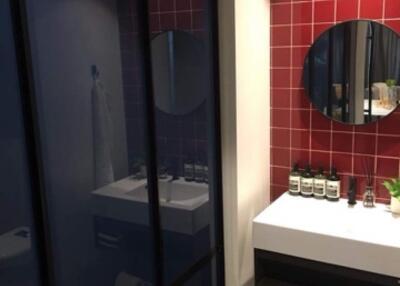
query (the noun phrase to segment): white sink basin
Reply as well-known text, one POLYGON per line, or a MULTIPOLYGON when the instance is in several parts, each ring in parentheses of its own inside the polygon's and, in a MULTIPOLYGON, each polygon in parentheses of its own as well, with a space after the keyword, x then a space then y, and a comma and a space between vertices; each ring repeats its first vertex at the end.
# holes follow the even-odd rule
MULTIPOLYGON (((192 235, 209 224, 208 208, 209 194, 208 185, 203 183, 187 182, 181 178, 172 182, 165 180, 160 180, 158 184, 162 229, 192 235)), ((148 191, 147 189, 146 180, 135 180, 130 178, 126 178, 92 192, 92 202, 94 215, 132 223, 149 225, 149 218, 148 191)))
POLYGON ((400 217, 391 214, 388 210, 386 205, 379 204, 374 208, 364 208, 361 201, 355 207, 349 207, 343 198, 338 202, 321 201, 311 198, 293 197, 288 194, 284 194, 254 219, 253 224, 253 244, 255 248, 337 265, 400 278, 400 217))

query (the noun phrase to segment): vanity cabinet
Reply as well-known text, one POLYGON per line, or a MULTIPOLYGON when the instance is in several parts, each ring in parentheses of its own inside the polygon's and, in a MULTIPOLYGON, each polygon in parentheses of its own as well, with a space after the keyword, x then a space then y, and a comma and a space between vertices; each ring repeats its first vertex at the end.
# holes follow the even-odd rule
POLYGON ((399 279, 396 278, 339 266, 300 258, 259 249, 255 249, 255 268, 256 286, 311 286, 309 285, 322 286, 392 286, 399 285, 399 279))
POLYGON ((337 202, 330 202, 311 198, 295 197, 284 193, 280 198, 258 215, 253 222, 253 243, 255 254, 255 267, 256 285, 280 286, 293 285, 306 286, 315 285, 328 286, 332 285, 337 286, 345 285, 358 286, 389 286, 400 285, 400 217, 394 215, 388 211, 388 206, 378 203, 375 208, 364 208, 361 203, 351 207, 347 205, 347 201, 343 199, 337 202))

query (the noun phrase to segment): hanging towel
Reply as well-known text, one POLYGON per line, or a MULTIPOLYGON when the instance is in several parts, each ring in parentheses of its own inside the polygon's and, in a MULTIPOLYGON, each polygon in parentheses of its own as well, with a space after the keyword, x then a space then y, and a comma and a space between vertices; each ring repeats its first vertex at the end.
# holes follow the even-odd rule
POLYGON ((92 93, 92 105, 93 127, 94 172, 95 184, 96 189, 114 182, 114 175, 112 159, 112 123, 110 111, 107 101, 108 95, 99 79, 95 79, 93 82, 92 93))

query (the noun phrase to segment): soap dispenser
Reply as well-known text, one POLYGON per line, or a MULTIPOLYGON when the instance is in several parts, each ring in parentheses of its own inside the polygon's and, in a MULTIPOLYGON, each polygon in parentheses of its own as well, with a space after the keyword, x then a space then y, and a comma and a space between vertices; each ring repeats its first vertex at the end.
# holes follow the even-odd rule
POLYGON ((294 164, 293 168, 289 175, 289 194, 294 195, 299 195, 300 193, 300 181, 301 175, 300 173, 298 164, 294 164))
POLYGON ((307 165, 304 171, 302 172, 301 179, 300 191, 302 196, 307 197, 311 197, 313 194, 313 174, 312 174, 310 165, 307 165))
POLYGON ((337 171, 335 167, 332 167, 331 172, 327 179, 326 194, 327 199, 331 201, 338 201, 340 197, 340 188, 341 182, 339 176, 337 175, 337 171))
POLYGON ((314 180, 313 193, 315 198, 320 199, 324 199, 326 195, 326 176, 324 175, 324 171, 322 167, 321 166, 318 170, 318 173, 315 175, 314 180))

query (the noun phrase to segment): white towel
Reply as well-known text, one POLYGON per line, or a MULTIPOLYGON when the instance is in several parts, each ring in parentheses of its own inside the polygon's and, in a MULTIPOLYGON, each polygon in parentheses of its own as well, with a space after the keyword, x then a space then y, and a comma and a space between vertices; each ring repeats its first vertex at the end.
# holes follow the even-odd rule
POLYGON ((112 159, 112 142, 113 138, 112 133, 112 123, 110 111, 107 101, 107 94, 103 86, 97 78, 93 83, 92 92, 92 105, 93 127, 93 139, 94 161, 94 167, 95 187, 96 189, 114 182, 114 175, 112 159))

